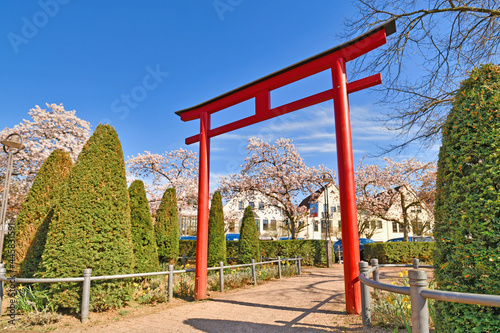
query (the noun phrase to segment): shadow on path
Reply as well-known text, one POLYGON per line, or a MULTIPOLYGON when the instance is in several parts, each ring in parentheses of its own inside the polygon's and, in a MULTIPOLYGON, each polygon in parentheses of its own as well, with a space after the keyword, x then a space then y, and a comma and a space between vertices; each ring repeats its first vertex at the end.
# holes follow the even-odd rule
POLYGON ((304 312, 303 318, 309 314, 315 313, 332 314, 345 314, 345 312, 338 311, 324 310, 318 309, 332 300, 341 295, 340 294, 336 294, 317 304, 317 305, 310 309, 306 308, 301 308, 273 305, 257 303, 246 302, 230 300, 218 299, 211 300, 211 302, 226 303, 237 305, 252 307, 266 308, 275 310, 292 311, 304 312))
POLYGON ((334 329, 320 325, 302 324, 294 324, 294 327, 288 325, 282 326, 278 324, 274 325, 270 324, 264 324, 240 321, 210 319, 192 318, 184 321, 184 323, 194 328, 203 332, 215 333, 226 332, 237 332, 241 333, 246 332, 253 333, 257 332, 262 333, 285 332, 289 333, 306 332, 316 333, 325 332, 339 332, 360 331, 355 328, 354 329, 343 327, 339 327, 334 329))
MULTIPOLYGON (((263 308, 273 310, 302 312, 297 317, 289 321, 276 321, 276 325, 272 324, 266 324, 238 321, 226 320, 206 319, 196 318, 185 320, 184 323, 190 325, 195 328, 205 332, 332 332, 332 327, 314 324, 299 323, 300 321, 308 316, 315 313, 331 315, 345 313, 342 311, 323 310, 320 308, 341 295, 342 294, 335 294, 320 302, 311 308, 302 308, 274 305, 237 301, 231 300, 217 299, 211 300, 211 302, 224 303, 241 306, 263 308)), ((352 330, 347 328, 338 328, 337 332, 344 332, 352 330)))

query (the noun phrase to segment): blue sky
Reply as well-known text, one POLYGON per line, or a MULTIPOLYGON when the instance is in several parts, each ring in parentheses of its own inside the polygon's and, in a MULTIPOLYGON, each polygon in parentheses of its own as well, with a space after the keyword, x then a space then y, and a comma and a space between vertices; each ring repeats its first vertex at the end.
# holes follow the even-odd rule
MULTIPOLYGON (((119 134, 126 158, 147 150, 156 153, 182 148, 198 151, 198 144, 186 146, 183 139, 199 132, 199 121, 184 123, 174 112, 200 103, 344 42, 336 37, 343 27, 343 18, 355 15, 354 8, 348 1, 319 0, 314 2, 253 0, 179 1, 96 1, 66 0, 16 1, 10 0, 0 2, 0 83, 2 94, 1 128, 11 127, 28 117, 27 112, 36 105, 43 106, 47 103, 63 103, 67 110, 76 110, 77 116, 90 122, 94 129, 100 122, 112 124, 119 134)), ((332 102, 327 102, 212 139, 211 171, 214 177, 238 171, 246 155, 244 149, 249 137, 258 136, 271 141, 284 136, 293 139, 301 155, 309 166, 323 164, 337 170, 332 102)), ((378 98, 370 89, 351 94, 350 99, 355 164, 363 156, 393 141, 393 134, 387 132, 376 118, 384 111, 374 103, 378 98)), ((272 94, 272 107, 331 88, 331 75, 325 72, 281 89, 272 94)), ((249 102, 224 111, 212 118, 213 127, 251 114, 253 104, 249 102)), ((421 152, 420 159, 436 160, 436 149, 421 152)))

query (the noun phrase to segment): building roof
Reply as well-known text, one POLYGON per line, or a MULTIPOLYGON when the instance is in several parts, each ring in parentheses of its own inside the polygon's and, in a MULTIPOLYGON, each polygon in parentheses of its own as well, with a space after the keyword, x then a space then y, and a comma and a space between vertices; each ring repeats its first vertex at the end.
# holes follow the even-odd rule
MULTIPOLYGON (((305 206, 308 208, 310 207, 310 203, 318 199, 324 191, 324 187, 322 185, 319 189, 310 195, 303 199, 299 205, 300 206, 305 206)), ((331 182, 327 186, 328 188, 331 184, 332 185, 338 190, 338 188, 336 184, 331 182)))

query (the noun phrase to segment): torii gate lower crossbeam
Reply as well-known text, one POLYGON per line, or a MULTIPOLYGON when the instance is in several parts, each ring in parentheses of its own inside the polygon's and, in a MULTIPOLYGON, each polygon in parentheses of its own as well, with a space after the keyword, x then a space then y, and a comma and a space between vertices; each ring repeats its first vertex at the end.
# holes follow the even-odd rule
POLYGON ((355 39, 314 56, 217 97, 193 107, 175 112, 180 116, 182 121, 200 119, 200 133, 186 139, 186 144, 200 142, 198 221, 196 257, 195 300, 206 299, 207 277, 209 187, 209 170, 210 138, 300 109, 333 99, 334 109, 338 163, 344 266, 344 280, 346 296, 346 309, 349 314, 360 313, 361 309, 360 287, 358 278, 359 272, 358 263, 360 259, 354 178, 353 154, 348 97, 349 93, 361 90, 381 83, 381 76, 378 74, 349 83, 346 78, 346 63, 386 43, 386 37, 395 32, 395 21, 391 20, 355 39), (331 69, 333 88, 329 90, 273 108, 270 107, 270 92, 278 88, 328 69, 331 69), (250 116, 213 129, 210 128, 210 115, 216 112, 253 98, 255 99, 255 114, 250 116))

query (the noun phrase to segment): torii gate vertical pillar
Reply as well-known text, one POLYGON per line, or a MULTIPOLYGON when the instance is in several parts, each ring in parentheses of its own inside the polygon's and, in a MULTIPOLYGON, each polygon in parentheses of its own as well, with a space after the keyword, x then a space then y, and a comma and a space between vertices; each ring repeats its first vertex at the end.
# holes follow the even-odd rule
POLYGON ((195 288, 195 300, 202 300, 206 298, 207 280, 208 234, 209 204, 209 162, 210 140, 208 133, 210 129, 210 116, 205 112, 200 115, 200 139, 199 162, 199 182, 198 205, 198 221, 197 232, 196 255, 195 288))
POLYGON ((360 287, 358 279, 359 273, 359 268, 358 264, 360 259, 355 190, 352 141, 347 86, 345 63, 344 59, 339 57, 334 60, 332 66, 333 92, 337 151, 341 212, 342 243, 344 262, 344 277, 346 304, 347 312, 351 314, 357 314, 361 312, 361 306, 360 287))

